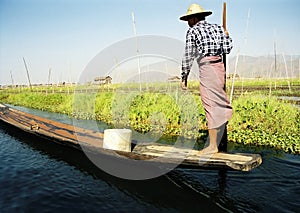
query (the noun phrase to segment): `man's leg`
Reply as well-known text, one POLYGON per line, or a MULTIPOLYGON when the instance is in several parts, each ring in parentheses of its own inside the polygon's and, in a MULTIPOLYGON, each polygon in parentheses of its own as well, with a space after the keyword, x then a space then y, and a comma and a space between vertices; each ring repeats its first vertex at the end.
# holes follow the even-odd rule
POLYGON ((223 150, 219 150, 218 147, 219 144, 226 133, 226 126, 227 122, 218 128, 214 129, 210 129, 208 130, 209 136, 209 145, 202 150, 201 150, 199 154, 206 154, 217 153, 219 151, 225 151, 223 150))
POLYGON ((218 151, 218 146, 217 142, 218 134, 218 129, 210 129, 208 130, 209 136, 209 145, 199 152, 199 154, 208 154, 217 153, 218 151))
POLYGON ((228 142, 227 129, 227 124, 229 122, 226 122, 226 124, 225 124, 223 133, 223 135, 221 130, 220 134, 221 140, 218 147, 218 151, 221 152, 227 152, 227 142, 228 144, 227 140, 228 142))

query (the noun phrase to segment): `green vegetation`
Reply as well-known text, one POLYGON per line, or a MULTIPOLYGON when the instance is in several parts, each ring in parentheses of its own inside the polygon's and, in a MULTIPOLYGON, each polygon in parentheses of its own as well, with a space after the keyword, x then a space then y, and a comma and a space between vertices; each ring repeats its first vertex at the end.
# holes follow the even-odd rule
POLYGON ((233 117, 229 124, 228 129, 229 140, 234 142, 246 144, 262 145, 282 149, 287 152, 300 154, 300 137, 299 133, 300 127, 300 109, 285 102, 280 102, 274 97, 269 98, 265 96, 255 95, 248 95, 238 98, 233 104, 234 112, 235 112, 233 117))
MULTIPOLYGON (((0 90, 0 102, 23 106, 53 112, 63 113, 76 118, 100 120, 116 127, 130 127, 141 133, 150 133, 167 136, 177 136, 182 135, 188 138, 203 138, 207 137, 205 114, 199 96, 197 93, 199 82, 190 82, 190 89, 191 93, 182 93, 175 90, 171 92, 168 91, 169 85, 164 84, 160 84, 159 89, 152 84, 151 88, 142 93, 138 92, 138 87, 136 87, 136 91, 132 91, 132 87, 119 91, 115 85, 114 88, 89 88, 71 89, 64 88, 59 91, 46 90, 42 88, 33 91, 25 90, 18 92, 17 89, 6 89, 0 90), (154 88, 160 92, 155 92, 154 88), (165 92, 161 92, 164 88, 165 92)), ((272 95, 270 95, 269 85, 271 81, 263 81, 257 80, 257 82, 243 82, 243 92, 237 92, 239 95, 234 96, 233 102, 234 116, 230 121, 228 127, 228 138, 230 142, 271 147, 283 150, 289 153, 300 154, 300 138, 299 134, 300 126, 300 112, 299 107, 285 101, 279 101, 274 94, 292 93, 299 97, 299 87, 300 83, 299 80, 290 80, 290 85, 294 87, 291 91, 287 86, 286 79, 281 81, 277 80, 277 88, 272 88, 272 95), (253 87, 267 88, 265 89, 250 91, 253 87)), ((237 88, 241 88, 238 82, 237 88)))

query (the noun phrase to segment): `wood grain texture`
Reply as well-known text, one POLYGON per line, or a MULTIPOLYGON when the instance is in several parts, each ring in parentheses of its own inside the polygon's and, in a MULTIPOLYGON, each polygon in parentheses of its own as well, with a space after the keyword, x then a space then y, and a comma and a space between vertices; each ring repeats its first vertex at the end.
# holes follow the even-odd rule
POLYGON ((82 150, 82 146, 87 147, 92 152, 101 154, 116 158, 146 161, 150 163, 167 164, 178 164, 179 166, 197 168, 223 168, 244 171, 248 171, 259 166, 262 162, 262 157, 258 154, 236 153, 225 153, 221 152, 213 154, 203 155, 199 155, 199 151, 184 147, 177 147, 169 145, 165 145, 156 143, 143 143, 133 144, 133 148, 131 152, 117 151, 109 150, 103 148, 103 133, 74 126, 51 120, 17 110, 0 104, 0 120, 21 130, 30 134, 47 139, 54 142, 82 150))

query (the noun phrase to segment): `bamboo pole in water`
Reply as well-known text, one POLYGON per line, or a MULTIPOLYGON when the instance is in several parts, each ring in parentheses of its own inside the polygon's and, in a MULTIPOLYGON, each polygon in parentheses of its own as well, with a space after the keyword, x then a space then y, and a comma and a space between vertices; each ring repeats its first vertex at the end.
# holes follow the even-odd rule
POLYGON ((286 60, 283 52, 282 55, 284 60, 286 75, 286 77, 289 89, 289 92, 291 92, 291 88, 288 75, 288 72, 286 60))
POLYGON ((235 77, 237 73, 237 69, 239 57, 239 53, 238 51, 236 58, 235 68, 234 73, 232 79, 232 86, 230 96, 230 104, 232 104, 234 89, 235 77))
POLYGON ((50 83, 51 69, 51 67, 48 72, 48 79, 46 89, 46 94, 48 94, 48 87, 50 83))
POLYGON ((49 68, 48 75, 48 85, 50 83, 51 73, 51 69, 53 68, 49 68))
POLYGON ((132 19, 134 30, 134 35, 136 39, 136 45, 137 51, 136 49, 137 55, 137 60, 138 60, 137 64, 138 68, 139 82, 139 86, 140 92, 142 91, 141 82, 141 76, 140 61, 139 51, 138 40, 136 30, 136 25, 134 16, 134 12, 132 12, 132 19))
POLYGON ((269 100, 271 98, 272 88, 272 81, 270 79, 269 92, 269 100))
POLYGON ((277 63, 276 50, 276 42, 274 42, 274 65, 275 73, 276 75, 277 67, 277 63))
POLYGON ((269 99, 271 97, 272 89, 272 79, 271 72, 273 63, 272 65, 272 62, 269 70, 269 74, 267 75, 269 78, 270 83, 269 86, 269 99))
POLYGON ((30 89, 32 92, 32 86, 31 82, 28 68, 25 60, 23 56, 23 60, 27 74, 27 76, 29 84, 30 89))
POLYGON ((14 83, 13 74, 12 76, 12 71, 10 71, 11 79, 12 83, 12 87, 14 87, 15 84, 14 83))
POLYGON ((276 79, 277 65, 276 49, 276 42, 274 42, 274 68, 275 82, 275 90, 276 88, 276 79))
POLYGON ((290 69, 291 71, 290 76, 293 76, 293 61, 292 63, 293 59, 293 56, 291 54, 290 58, 291 56, 290 64, 291 68, 290 69))

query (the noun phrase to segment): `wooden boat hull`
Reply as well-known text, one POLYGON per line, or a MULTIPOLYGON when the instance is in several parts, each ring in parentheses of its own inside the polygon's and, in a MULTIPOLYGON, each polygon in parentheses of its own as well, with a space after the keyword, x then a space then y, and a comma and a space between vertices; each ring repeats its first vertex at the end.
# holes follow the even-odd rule
POLYGON ((130 162, 125 160, 143 161, 149 164, 157 164, 164 165, 168 167, 175 167, 178 165, 182 167, 205 168, 223 168, 244 171, 248 171, 259 166, 262 162, 262 157, 258 154, 236 153, 216 153, 212 155, 203 156, 199 155, 197 150, 193 150, 186 148, 177 147, 155 143, 146 143, 132 144, 132 151, 128 152, 111 150, 103 148, 103 140, 104 134, 100 132, 86 129, 63 123, 51 120, 23 112, 4 105, 0 104, 0 120, 21 130, 30 134, 47 139, 54 142, 81 150, 96 154, 100 154, 107 157, 108 160, 113 159, 118 159, 130 162))

